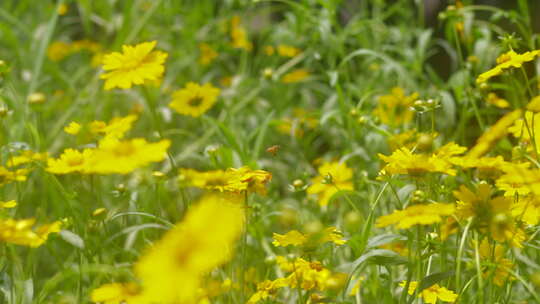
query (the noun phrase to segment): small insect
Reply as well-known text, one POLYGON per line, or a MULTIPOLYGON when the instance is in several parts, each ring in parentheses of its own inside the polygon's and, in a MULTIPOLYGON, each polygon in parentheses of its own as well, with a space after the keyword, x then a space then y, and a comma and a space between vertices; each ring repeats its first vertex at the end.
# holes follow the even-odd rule
POLYGON ((274 156, 276 156, 276 155, 280 149, 280 146, 278 145, 274 145, 272 146, 267 148, 266 151, 274 156))

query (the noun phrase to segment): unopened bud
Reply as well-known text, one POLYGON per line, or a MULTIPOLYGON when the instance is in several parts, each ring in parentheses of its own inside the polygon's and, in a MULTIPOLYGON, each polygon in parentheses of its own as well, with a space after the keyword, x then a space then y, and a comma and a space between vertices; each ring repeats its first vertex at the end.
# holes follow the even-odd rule
POLYGON ((45 102, 46 100, 46 95, 40 92, 36 92, 31 94, 28 97, 28 103, 31 104, 41 104, 45 102))

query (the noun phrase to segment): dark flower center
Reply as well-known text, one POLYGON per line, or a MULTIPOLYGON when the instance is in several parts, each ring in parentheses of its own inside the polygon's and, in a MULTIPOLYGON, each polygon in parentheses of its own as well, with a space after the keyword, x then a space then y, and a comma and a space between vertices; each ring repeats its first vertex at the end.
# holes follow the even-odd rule
POLYGON ((188 105, 192 107, 197 107, 201 105, 203 101, 203 98, 199 96, 195 96, 188 101, 188 105))

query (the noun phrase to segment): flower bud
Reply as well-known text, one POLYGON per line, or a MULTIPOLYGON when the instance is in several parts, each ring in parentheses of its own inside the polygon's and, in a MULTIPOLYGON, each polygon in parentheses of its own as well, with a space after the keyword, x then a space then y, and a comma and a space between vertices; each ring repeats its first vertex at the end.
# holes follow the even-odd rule
POLYGON ((46 95, 40 92, 34 92, 28 96, 28 103, 31 104, 43 104, 46 100, 46 95))

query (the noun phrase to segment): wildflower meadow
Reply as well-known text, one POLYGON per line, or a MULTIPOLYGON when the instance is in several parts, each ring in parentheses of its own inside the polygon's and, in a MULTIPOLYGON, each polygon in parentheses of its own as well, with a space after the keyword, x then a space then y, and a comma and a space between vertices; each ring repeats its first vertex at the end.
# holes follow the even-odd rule
POLYGON ((540 117, 540 0, 525 0, 0 0, 0 303, 13 304, 278 304, 390 304, 453 303, 514 304, 540 303, 540 117))

